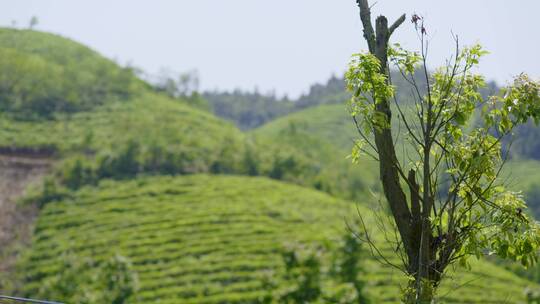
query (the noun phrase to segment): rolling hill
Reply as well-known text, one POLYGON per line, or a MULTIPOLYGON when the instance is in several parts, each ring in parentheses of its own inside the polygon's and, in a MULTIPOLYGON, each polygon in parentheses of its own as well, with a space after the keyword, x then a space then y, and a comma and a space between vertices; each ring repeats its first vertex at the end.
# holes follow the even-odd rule
POLYGON ((231 124, 216 118, 210 114, 190 107, 181 103, 156 94, 146 93, 134 99, 110 103, 90 110, 52 120, 28 121, 13 120, 5 116, 1 118, 0 145, 7 148, 17 149, 53 151, 60 158, 78 156, 93 160, 105 157, 114 157, 124 152, 130 146, 137 145, 138 153, 134 156, 141 170, 168 170, 163 166, 169 166, 169 173, 198 172, 208 172, 213 165, 217 166, 220 161, 226 161, 231 165, 235 163, 233 151, 242 148, 245 136, 231 124), (151 163, 158 157, 163 160, 167 160, 167 164, 151 163), (233 150, 226 156, 227 149, 233 150), (177 159, 170 159, 175 154, 177 159))
POLYGON ((306 182, 304 176, 315 176, 318 169, 299 155, 295 155, 274 143, 266 143, 262 146, 257 146, 231 123, 218 118, 205 111, 192 106, 192 102, 186 98, 171 98, 158 92, 150 85, 138 79, 130 67, 121 67, 85 46, 66 38, 53 34, 34 31, 1 28, 0 36, 0 152, 11 155, 26 155, 52 158, 56 161, 55 180, 73 190, 85 184, 94 184, 103 178, 127 179, 140 174, 188 174, 206 172, 264 175, 310 185, 318 181, 306 182))
POLYGON ((25 30, 0 29, 0 52, 5 52, 0 58, 0 84, 3 88, 0 102, 5 104, 0 115, 0 148, 4 153, 19 154, 36 154, 54 157, 58 162, 56 176, 73 189, 84 184, 95 183, 101 178, 126 178, 145 173, 181 174, 202 172, 225 173, 245 173, 244 159, 247 142, 246 136, 230 123, 217 118, 209 113, 192 107, 187 99, 173 99, 152 90, 151 86, 136 78, 129 68, 123 68, 86 47, 66 38, 51 34, 25 30), (20 78, 24 81, 10 81, 20 78))
POLYGON ((6 105, 0 115, 0 150, 12 154, 26 153, 53 156, 58 162, 56 176, 62 184, 74 189, 86 184, 94 184, 102 178, 129 178, 141 174, 157 174, 230 173, 268 176, 310 186, 322 184, 317 163, 275 142, 254 143, 252 137, 243 133, 232 124, 192 105, 188 98, 171 98, 154 90, 152 86, 136 78, 129 68, 122 68, 91 50, 69 39, 47 33, 24 30, 0 29, 0 51, 5 50, 4 61, 0 60, 0 87, 4 82, 9 88, 5 98, 0 98, 6 105), (12 86, 10 80, 15 76, 8 71, 15 71, 18 78, 29 79, 12 86), (40 84, 37 90, 34 83, 40 84))
POLYGON ((337 196, 348 199, 360 199, 365 200, 371 190, 376 192, 380 190, 380 185, 378 181, 378 164, 364 156, 357 165, 352 165, 351 160, 347 158, 350 154, 357 135, 351 118, 344 105, 332 104, 334 105, 322 105, 306 109, 274 120, 252 131, 251 134, 260 142, 280 142, 280 144, 293 150, 299 155, 305 155, 311 162, 316 163, 320 170, 321 179, 324 187, 319 188, 337 196))
POLYGON ((103 57, 87 47, 70 40, 56 35, 28 30, 20 30, 4 28, 0 28, 0 85, 1 89, 0 109, 18 119, 33 120, 43 118, 53 118, 56 112, 71 113, 90 109, 114 100, 125 100, 135 96, 144 84, 135 77, 133 69, 129 67, 122 67, 103 57))

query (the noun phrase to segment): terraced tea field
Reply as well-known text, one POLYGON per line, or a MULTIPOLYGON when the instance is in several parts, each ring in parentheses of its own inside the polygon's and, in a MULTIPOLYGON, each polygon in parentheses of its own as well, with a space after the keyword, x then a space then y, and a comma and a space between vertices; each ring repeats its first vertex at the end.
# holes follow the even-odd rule
MULTIPOLYGON (((72 199, 51 203, 45 206, 37 222, 33 244, 20 261, 20 270, 25 276, 24 294, 35 296, 46 281, 60 272, 66 251, 80 259, 91 258, 101 262, 116 254, 123 255, 131 261, 139 279, 139 290, 134 298, 143 303, 258 303, 266 293, 261 282, 270 275, 278 280, 282 271, 281 248, 292 241, 306 243, 330 243, 341 237, 344 231, 344 220, 355 216, 356 210, 352 203, 338 200, 320 192, 263 178, 224 176, 193 175, 180 177, 151 177, 122 182, 102 181, 98 188, 85 187, 75 193, 72 199)), ((530 283, 486 262, 474 262, 473 272, 462 271, 459 276, 449 279, 441 291, 443 303, 517 303, 523 299, 523 290, 530 283)), ((368 295, 374 299, 374 303, 397 303, 401 274, 380 265, 373 260, 365 262, 368 295)), ((369 215, 367 208, 359 206, 361 214, 369 215)), ((392 248, 384 246, 387 256, 392 256, 392 248)))

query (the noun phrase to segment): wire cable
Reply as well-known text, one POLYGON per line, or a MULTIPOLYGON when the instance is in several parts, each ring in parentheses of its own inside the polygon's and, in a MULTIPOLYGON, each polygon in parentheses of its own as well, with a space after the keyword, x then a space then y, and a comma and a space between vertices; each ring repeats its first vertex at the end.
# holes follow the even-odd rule
POLYGON ((64 303, 49 301, 39 300, 23 298, 15 297, 10 296, 0 295, 0 299, 4 299, 9 300, 26 303, 30 303, 47 304, 62 304, 64 303))

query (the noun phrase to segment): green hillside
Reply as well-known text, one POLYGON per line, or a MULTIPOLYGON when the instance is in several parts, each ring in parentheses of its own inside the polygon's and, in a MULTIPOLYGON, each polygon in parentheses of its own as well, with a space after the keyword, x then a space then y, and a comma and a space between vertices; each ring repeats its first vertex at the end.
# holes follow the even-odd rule
POLYGON ((18 119, 52 119, 56 113, 71 113, 91 109, 96 106, 115 100, 125 100, 136 95, 143 83, 136 79, 131 68, 127 67, 121 67, 86 47, 70 40, 56 35, 28 30, 20 30, 0 28, 0 96, 0 109, 18 119))
MULTIPOLYGON (((328 142, 334 148, 349 150, 352 147, 357 135, 355 131, 353 122, 344 103, 342 104, 322 105, 314 107, 279 118, 266 124, 260 128, 254 131, 254 134, 271 137, 275 137, 283 135, 287 130, 301 132, 301 136, 310 136, 328 142)), ((332 155, 324 155, 329 157, 332 155)))
MULTIPOLYGON (((43 210, 36 226, 33 245, 21 261, 20 273, 25 276, 24 295, 54 296, 54 285, 66 271, 63 267, 67 253, 81 260, 92 259, 98 264, 117 254, 128 257, 139 280, 139 290, 131 299, 146 303, 257 303, 267 292, 261 284, 269 274, 278 280, 283 268, 279 252, 280 248, 290 242, 313 243, 335 243, 343 233, 345 219, 356 215, 351 203, 337 200, 321 192, 260 178, 193 175, 182 177, 164 177, 146 178, 123 182, 103 181, 98 188, 82 188, 72 199, 48 204, 43 210)), ((523 290, 529 283, 488 263, 476 262, 472 272, 464 271, 457 276, 450 275, 440 294, 444 303, 516 303, 523 299, 523 290)), ((399 294, 400 274, 371 260, 365 263, 368 295, 374 299, 374 303, 396 303, 399 294)), ((369 217, 368 210, 359 205, 359 213, 369 217)), ((383 246, 388 255, 392 254, 393 248, 383 246)), ((77 277, 85 277, 82 272, 77 277)))
POLYGON ((351 118, 348 114, 346 105, 322 105, 291 114, 277 119, 251 132, 259 142, 278 142, 283 146, 293 150, 296 154, 305 156, 320 169, 319 177, 322 185, 321 189, 340 197, 348 199, 360 199, 364 202, 370 191, 377 191, 381 188, 377 178, 378 174, 377 164, 364 156, 357 165, 352 165, 351 160, 347 158, 350 154, 357 135, 351 118))
MULTIPOLYGON (((269 138, 276 138, 285 134, 297 132, 298 137, 304 137, 315 138, 323 141, 328 144, 334 149, 338 149, 343 150, 349 153, 359 136, 351 116, 344 100, 342 104, 337 104, 321 105, 309 108, 277 119, 268 123, 253 131, 254 134, 269 138)), ((413 106, 406 103, 400 107, 405 115, 413 115, 413 106)), ((395 129, 399 134, 395 134, 399 143, 403 138, 404 128, 396 125, 395 129)), ((393 109, 393 113, 398 113, 397 109, 393 109)), ((332 156, 325 153, 323 156, 326 157, 332 156)), ((317 156, 321 153, 315 149, 317 156)), ((311 152, 306 150, 307 153, 311 152)))
MULTIPOLYGON (((333 147, 324 148, 317 136, 302 138, 303 146, 316 146, 318 151, 298 153, 298 146, 284 144, 288 139, 295 140, 296 136, 280 139, 246 136, 231 124, 190 106, 187 100, 170 98, 152 91, 150 87, 132 76, 128 83, 112 76, 125 70, 91 50, 68 39, 51 34, 24 30, 0 29, 0 45, 9 51, 3 65, 10 66, 25 79, 29 77, 32 81, 19 83, 5 99, 7 105, 0 117, 0 148, 9 151, 36 151, 42 153, 54 153, 62 162, 56 176, 71 188, 77 188, 84 184, 93 184, 102 178, 128 178, 140 174, 179 174, 203 172, 262 175, 324 190, 347 198, 360 197, 368 189, 361 174, 345 180, 340 172, 350 170, 347 161, 341 161, 348 153, 334 151, 333 147), (99 88, 100 95, 85 93, 87 87, 99 86, 98 78, 115 87, 128 89, 128 94, 121 96, 110 90, 99 88), (339 159, 335 164, 340 170, 321 168, 318 150, 328 150, 327 159, 339 159), (54 91, 58 83, 67 83, 70 90, 54 91), (51 77, 49 70, 58 70, 57 78, 51 77), (20 101, 27 91, 34 97, 20 101), (42 87, 36 93, 34 83, 39 83, 42 87), (76 105, 70 109, 63 108, 65 104, 76 105), (79 96, 87 96, 86 103, 80 100, 79 96), (83 83, 73 82, 77 79, 84 79, 83 83)), ((7 82, 13 76, 5 71, 4 77, 7 82)))
POLYGON ((247 172, 249 164, 244 166, 246 138, 236 127, 206 112, 190 106, 189 101, 182 99, 172 99, 153 91, 150 86, 135 78, 130 69, 122 68, 88 48, 70 40, 53 34, 24 30, 0 29, 0 67, 0 85, 8 89, 0 91, 0 106, 4 105, 0 117, 0 150, 11 153, 37 153, 54 156, 58 161, 57 177, 72 188, 91 183, 105 177, 126 178, 142 173, 181 174, 203 172, 226 173, 234 172, 241 173, 247 172))
POLYGON ((110 69, 120 69, 113 62, 105 58, 85 45, 76 42, 68 38, 58 35, 50 33, 31 30, 22 30, 10 28, 0 28, 0 43, 2 47, 15 49, 21 52, 40 56, 50 62, 65 66, 74 65, 91 68, 89 72, 98 70, 100 64, 108 64, 110 69))
POLYGON ((537 219, 540 218, 540 161, 532 159, 515 159, 508 162, 504 169, 505 178, 509 186, 517 191, 522 191, 523 194, 532 213, 537 219))
POLYGON ((258 146, 232 124, 195 107, 185 98, 172 98, 154 91, 151 86, 135 78, 129 69, 122 68, 91 50, 71 40, 51 34, 25 30, 0 29, 0 52, 6 52, 0 61, 0 85, 9 85, 14 76, 28 81, 16 82, 0 99, 6 106, 0 114, 0 150, 12 153, 37 153, 52 154, 60 161, 56 174, 60 181, 74 189, 86 184, 93 184, 102 178, 129 178, 139 174, 185 174, 205 172, 218 173, 231 173, 269 176, 311 186, 319 181, 315 178, 318 168, 304 157, 273 142, 258 146), (101 86, 100 82, 107 83, 106 87, 101 86))
POLYGON ((153 141, 155 145, 164 144, 182 146, 194 148, 206 145, 209 153, 216 149, 228 137, 242 138, 242 134, 231 124, 223 121, 206 112, 194 109, 180 102, 155 94, 147 93, 128 102, 116 102, 99 107, 91 111, 80 112, 70 116, 62 115, 58 119, 33 122, 12 120, 7 117, 3 116, 0 122, 2 126, 0 133, 0 145, 5 146, 22 147, 39 149, 47 147, 62 155, 86 150, 95 152, 109 150, 115 150, 131 141, 136 140, 148 144, 153 141))
POLYGON ((31 149, 53 150, 61 157, 81 155, 90 160, 120 157, 131 146, 137 146, 137 153, 134 157, 140 171, 164 171, 170 173, 197 172, 208 172, 212 166, 218 166, 221 161, 233 167, 235 163, 233 151, 240 150, 244 140, 244 135, 231 124, 218 119, 207 113, 159 95, 148 93, 127 102, 117 102, 101 106, 91 111, 80 112, 68 117, 64 116, 60 119, 33 122, 12 120, 5 116, 0 119, 0 146, 31 149))

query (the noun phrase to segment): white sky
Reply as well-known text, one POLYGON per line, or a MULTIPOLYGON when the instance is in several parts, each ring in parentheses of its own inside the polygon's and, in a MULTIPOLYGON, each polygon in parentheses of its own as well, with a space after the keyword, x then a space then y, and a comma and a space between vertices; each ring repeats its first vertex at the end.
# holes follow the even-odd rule
MULTIPOLYGON (((14 19, 19 27, 26 26, 34 14, 40 19, 37 29, 58 33, 81 42, 122 63, 130 62, 148 72, 154 74, 164 67, 177 71, 198 69, 203 89, 259 88, 263 93, 274 89, 280 94, 286 93, 295 96, 304 91, 313 83, 325 81, 333 73, 342 74, 351 53, 365 48, 355 0, 144 0, 0 0, 0 25, 9 26, 14 19)), ((416 12, 426 17, 427 29, 431 35, 431 66, 440 65, 452 51, 451 31, 459 35, 463 44, 482 43, 491 53, 482 63, 481 72, 491 79, 506 83, 513 75, 525 72, 540 79, 540 27, 538 23, 540 0, 378 0, 373 9, 374 17, 381 13, 387 15, 392 21, 402 13, 407 13, 408 21, 395 33, 393 41, 408 47, 418 47, 417 40, 409 19, 411 13, 416 12)))

